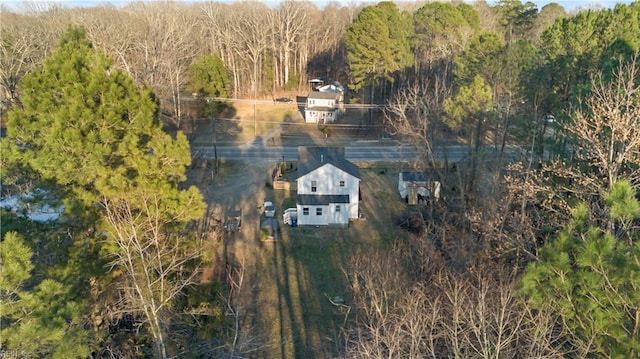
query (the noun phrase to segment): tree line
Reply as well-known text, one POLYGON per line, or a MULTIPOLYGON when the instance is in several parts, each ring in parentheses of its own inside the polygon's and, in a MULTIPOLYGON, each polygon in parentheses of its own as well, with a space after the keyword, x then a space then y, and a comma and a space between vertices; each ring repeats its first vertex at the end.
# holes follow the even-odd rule
POLYGON ((17 100, 16 84, 30 70, 41 63, 50 53, 68 24, 83 26, 90 41, 113 58, 114 66, 124 71, 137 82, 149 85, 162 101, 162 107, 168 111, 179 121, 181 96, 199 90, 187 91, 189 66, 201 56, 213 56, 222 62, 228 95, 235 97, 273 97, 279 91, 306 88, 309 76, 325 76, 335 80, 343 78, 333 74, 340 66, 342 34, 359 8, 330 4, 321 9, 310 3, 290 1, 281 3, 274 7, 258 1, 244 1, 231 4, 212 2, 190 4, 178 2, 134 2, 122 7, 107 5, 89 8, 66 8, 59 5, 26 4, 18 13, 2 5, 2 95, 9 104, 17 100), (307 71, 312 62, 318 63, 313 71, 307 71))
POLYGON ((308 3, 284 2, 272 8, 260 3, 133 3, 121 8, 106 6, 84 9, 26 7, 22 13, 2 12, 2 85, 7 136, 2 142, 2 183, 22 193, 44 188, 42 201, 65 205, 65 219, 54 224, 40 224, 3 209, 1 254, 2 346, 38 357, 147 357, 239 355, 223 312, 231 300, 211 300, 225 291, 214 286, 192 286, 203 262, 201 229, 204 204, 198 190, 182 186, 190 159, 188 142, 181 132, 170 135, 161 130, 166 112, 180 126, 182 96, 195 92, 205 96, 263 96, 287 89, 306 89, 306 79, 323 76, 348 83, 351 101, 387 104, 380 119, 389 133, 423 154, 415 168, 436 170, 444 182, 444 200, 424 208, 425 225, 413 233, 397 230, 389 247, 364 249, 344 265, 350 291, 347 316, 337 357, 636 357, 640 351, 640 257, 637 227, 640 209, 636 193, 640 168, 639 89, 640 3, 568 14, 555 3, 538 10, 533 4, 509 0, 496 3, 401 5, 388 2, 356 7, 329 5, 321 9, 308 3), (453 136, 468 146, 469 157, 455 167, 434 161, 434 148, 453 136))
MULTIPOLYGON (((234 97, 265 97, 284 90, 306 91, 308 79, 319 77, 348 84, 352 90, 359 91, 366 76, 399 76, 398 72, 410 66, 418 70, 460 51, 472 35, 479 30, 511 31, 510 38, 518 36, 523 26, 535 28, 534 37, 556 17, 565 13, 558 5, 547 6, 538 15, 534 6, 508 1, 494 8, 480 1, 473 5, 429 4, 418 9, 418 4, 401 4, 408 9, 401 14, 393 3, 376 12, 382 22, 380 26, 356 20, 356 16, 364 16, 381 6, 370 6, 361 14, 364 5, 347 6, 331 3, 321 8, 311 3, 285 1, 271 8, 262 2, 244 1, 230 4, 211 2, 191 4, 176 2, 134 2, 122 7, 105 5, 91 8, 65 8, 60 5, 28 4, 15 11, 3 4, 2 50, 2 89, 5 101, 10 104, 16 100, 15 88, 19 79, 48 55, 69 23, 85 27, 90 41, 114 58, 114 65, 128 73, 137 82, 149 85, 161 98, 163 107, 179 119, 181 115, 179 97, 196 89, 189 85, 189 68, 199 56, 216 56, 224 65, 227 92, 234 97), (349 41, 356 38, 359 24, 369 37, 392 28, 391 36, 372 37, 374 47, 359 53, 354 51, 349 41), (403 43, 389 63, 383 60, 371 74, 357 62, 373 61, 371 56, 383 56, 380 51, 392 52, 397 42, 403 43), (499 25, 510 21, 515 24, 499 25), (408 10, 416 10, 412 16, 408 10)), ((358 41, 365 43, 366 39, 359 36, 358 41)))
POLYGON ((435 171, 444 182, 445 199, 424 209, 425 222, 411 234, 398 234, 390 252, 373 250, 354 257, 348 270, 354 303, 356 324, 345 333, 346 353, 348 357, 523 357, 636 357, 640 351, 640 324, 637 274, 640 267, 638 248, 638 117, 640 93, 638 26, 640 22, 640 3, 568 14, 553 3, 538 12, 533 4, 501 0, 492 9, 495 21, 490 27, 478 4, 472 10, 463 4, 428 4, 409 15, 388 1, 363 9, 345 34, 351 74, 359 81, 361 100, 388 103, 382 117, 387 130, 423 154, 416 168, 435 171), (434 150, 455 135, 468 147, 468 158, 455 166, 435 161, 434 150), (384 39, 375 41, 370 29, 385 24, 384 39))

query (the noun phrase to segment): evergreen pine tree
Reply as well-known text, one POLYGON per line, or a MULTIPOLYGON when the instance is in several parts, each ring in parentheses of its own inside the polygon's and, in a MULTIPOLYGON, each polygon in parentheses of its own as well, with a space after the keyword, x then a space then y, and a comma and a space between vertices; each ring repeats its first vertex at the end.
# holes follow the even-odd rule
POLYGON ((639 203, 629 182, 622 181, 616 184, 606 199, 609 209, 610 224, 603 230, 592 220, 594 216, 584 204, 577 206, 573 213, 573 219, 556 239, 552 241, 542 249, 539 261, 531 264, 523 277, 521 290, 529 305, 534 309, 548 312, 558 318, 558 324, 564 327, 569 335, 571 350, 576 350, 581 357, 596 355, 601 357, 630 358, 640 356, 640 250, 637 233, 618 230, 623 224, 640 217, 639 203))
MULTIPOLYGON (((66 210, 86 220, 102 218, 100 233, 106 237, 103 253, 110 257, 112 267, 123 270, 122 290, 127 296, 123 311, 142 315, 154 340, 157 357, 168 357, 168 328, 171 323, 172 303, 186 286, 193 284, 199 263, 200 243, 194 240, 186 226, 189 222, 201 217, 204 211, 202 197, 196 188, 181 189, 178 185, 186 179, 185 171, 191 160, 188 141, 181 131, 173 137, 163 131, 156 99, 148 88, 136 85, 124 72, 112 68, 110 59, 88 42, 83 29, 71 27, 63 37, 59 46, 41 67, 26 76, 20 84, 22 106, 13 108, 8 115, 7 139, 4 143, 8 164, 21 164, 38 175, 41 180, 53 183, 67 195, 66 210)), ((53 309, 43 305, 42 310, 72 312, 67 303, 58 303, 50 295, 64 292, 64 288, 50 281, 44 281, 29 296, 35 300, 46 297, 53 309)))
POLYGON ((1 318, 3 325, 0 332, 1 345, 6 347, 8 352, 17 354, 21 357, 86 358, 92 352, 89 343, 89 334, 83 326, 81 313, 83 313, 80 303, 75 300, 70 287, 51 279, 44 279, 32 289, 34 279, 31 273, 35 266, 31 263, 32 251, 21 237, 14 232, 8 232, 0 243, 0 290, 1 318))

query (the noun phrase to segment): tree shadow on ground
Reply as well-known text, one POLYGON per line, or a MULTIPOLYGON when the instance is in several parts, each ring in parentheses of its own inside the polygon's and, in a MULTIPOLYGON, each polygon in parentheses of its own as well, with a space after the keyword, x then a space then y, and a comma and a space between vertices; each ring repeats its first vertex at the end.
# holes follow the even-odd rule
POLYGON ((213 145, 214 139, 219 143, 225 143, 237 141, 242 130, 237 121, 234 121, 237 111, 235 107, 226 105, 221 103, 217 103, 212 106, 204 99, 198 99, 186 103, 184 119, 180 127, 192 144, 205 145, 213 145), (211 110, 213 106, 214 112, 211 117, 211 110))

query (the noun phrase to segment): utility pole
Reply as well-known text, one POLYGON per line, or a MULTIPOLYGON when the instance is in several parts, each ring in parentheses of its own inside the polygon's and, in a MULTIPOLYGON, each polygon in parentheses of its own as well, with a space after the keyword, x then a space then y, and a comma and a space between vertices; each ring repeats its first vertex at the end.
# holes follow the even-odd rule
POLYGON ((254 120, 254 137, 257 137, 257 131, 256 114, 256 110, 257 92, 257 84, 258 83, 254 84, 254 100, 253 104, 254 120))
POLYGON ((209 98, 208 100, 207 98, 207 103, 209 103, 210 107, 211 116, 212 132, 213 139, 214 159, 214 170, 216 174, 218 169, 217 147, 216 132, 215 123, 214 104, 214 100, 209 98))

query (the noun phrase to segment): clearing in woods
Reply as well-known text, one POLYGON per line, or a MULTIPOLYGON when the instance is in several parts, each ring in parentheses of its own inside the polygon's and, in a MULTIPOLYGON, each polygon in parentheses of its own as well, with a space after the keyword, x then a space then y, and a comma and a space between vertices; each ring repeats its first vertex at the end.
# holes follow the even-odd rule
POLYGON ((342 297, 349 306, 348 276, 348 261, 351 255, 363 248, 388 245, 394 238, 393 219, 406 210, 406 206, 396 192, 398 168, 361 168, 361 211, 366 219, 352 222, 348 228, 302 227, 292 228, 282 224, 283 206, 295 199, 295 192, 273 191, 269 185, 269 172, 276 164, 259 160, 257 163, 231 162, 222 163, 219 172, 213 176, 209 170, 203 168, 190 170, 189 181, 199 186, 209 206, 208 216, 222 220, 225 210, 242 208, 243 222, 241 230, 216 243, 212 238, 209 251, 213 251, 213 262, 202 279, 208 281, 218 278, 224 262, 245 267, 245 282, 236 300, 236 307, 240 309, 242 330, 239 342, 239 349, 251 347, 248 342, 259 343, 260 350, 247 355, 271 358, 334 358, 341 344, 340 330, 344 323, 346 311, 330 302, 334 297, 342 297), (277 208, 276 216, 281 227, 278 240, 269 242, 261 241, 260 224, 263 215, 260 206, 266 200, 273 201, 277 208))
MULTIPOLYGON (((207 217, 214 223, 224 220, 225 213, 231 210, 242 210, 242 228, 218 241, 215 235, 209 237, 207 257, 213 261, 203 274, 203 282, 222 279, 227 264, 245 269, 244 282, 239 294, 233 299, 240 314, 242 330, 238 339, 236 353, 241 356, 244 350, 259 349, 245 354, 250 357, 283 358, 334 358, 341 345, 340 329, 345 323, 346 308, 333 305, 330 300, 339 297, 344 299, 344 305, 349 305, 348 261, 352 254, 366 248, 389 245, 394 238, 393 220, 407 208, 397 193, 397 174, 403 164, 397 163, 371 168, 361 164, 361 195, 360 210, 366 219, 353 222, 346 228, 308 227, 291 228, 282 224, 282 211, 295 202, 295 192, 275 191, 271 189, 269 176, 276 163, 263 160, 248 162, 234 161, 221 161, 218 172, 214 174, 212 164, 196 158, 197 165, 189 171, 188 181, 200 188, 208 205, 207 217), (277 205, 276 217, 281 227, 277 240, 268 242, 262 241, 260 227, 263 218, 261 205, 267 199, 277 205)), ((377 135, 368 128, 337 132, 338 128, 327 137, 315 124, 304 124, 297 104, 254 105, 245 103, 237 103, 218 119, 215 126, 218 143, 229 145, 247 143, 260 139, 267 145, 341 145, 347 140, 377 135)), ((184 128, 190 136, 193 145, 212 145, 212 133, 211 120, 201 119, 184 128)), ((357 114, 348 121, 362 122, 361 114, 357 114)))

